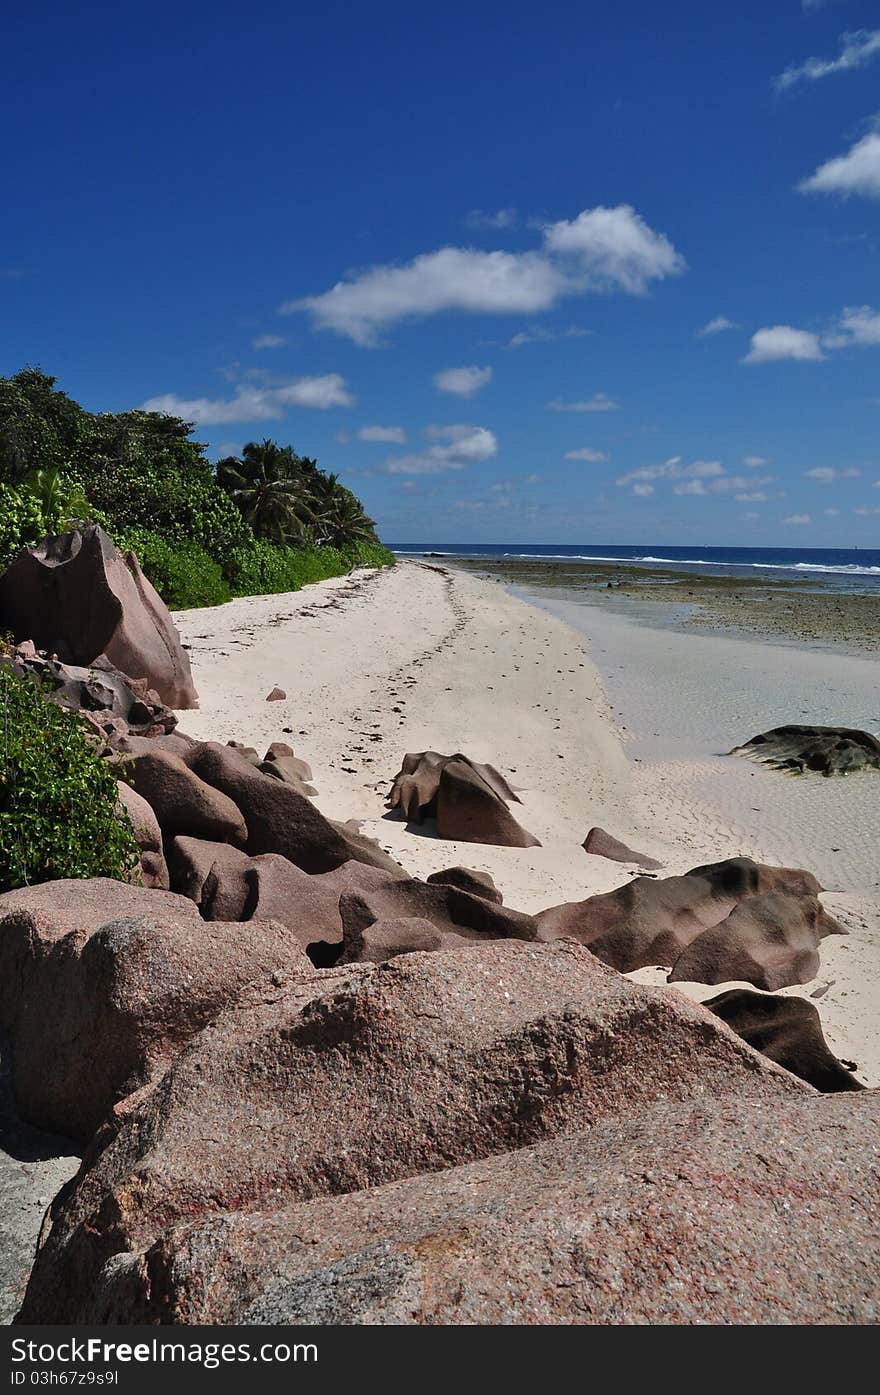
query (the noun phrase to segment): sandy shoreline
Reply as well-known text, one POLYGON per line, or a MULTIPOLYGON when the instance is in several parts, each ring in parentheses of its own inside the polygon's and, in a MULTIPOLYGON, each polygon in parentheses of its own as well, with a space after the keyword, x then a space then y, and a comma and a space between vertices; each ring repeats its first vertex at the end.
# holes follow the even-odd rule
MULTIPOLYGON (((509 905, 528 911, 610 889, 630 879, 631 869, 585 854, 579 844, 595 823, 662 862, 671 875, 704 861, 744 853, 809 867, 836 893, 825 899, 852 933, 823 943, 820 978, 792 992, 806 996, 830 984, 818 1003, 829 1042, 840 1055, 858 1062, 860 1079, 880 1084, 880 1036, 875 1023, 880 984, 880 924, 876 856, 880 786, 870 775, 847 781, 794 781, 733 758, 720 763, 698 722, 701 710, 720 714, 726 747, 760 729, 763 709, 754 700, 756 674, 761 674, 781 706, 798 701, 788 720, 827 720, 828 692, 853 724, 870 719, 874 666, 858 671, 859 661, 754 642, 750 671, 741 641, 717 634, 677 636, 684 649, 670 660, 669 636, 590 607, 540 609, 482 577, 425 563, 403 562, 392 570, 328 582, 289 596, 252 598, 175 616, 190 651, 202 709, 182 715, 182 728, 196 736, 254 744, 285 738, 313 765, 319 807, 331 817, 355 818, 416 876, 458 863, 491 872, 509 905), (519 821, 540 839, 543 847, 525 850, 452 843, 410 831, 385 809, 385 793, 404 752, 423 749, 456 750, 495 764, 523 789, 519 821), (714 650, 683 675, 680 658, 705 643, 714 650), (651 734, 637 729, 650 710, 661 749, 650 750, 651 734), (288 694, 284 702, 264 702, 276 683, 288 694), (627 694, 654 699, 629 713, 627 694)), ((685 989, 704 998, 719 989, 685 989)), ((639 977, 663 981, 648 969, 639 977)))

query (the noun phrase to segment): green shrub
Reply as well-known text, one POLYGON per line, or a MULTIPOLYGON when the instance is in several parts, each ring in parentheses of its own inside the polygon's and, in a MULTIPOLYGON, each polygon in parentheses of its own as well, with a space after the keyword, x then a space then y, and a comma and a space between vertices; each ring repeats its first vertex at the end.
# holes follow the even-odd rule
POLYGON ((46 525, 39 502, 31 496, 9 485, 0 483, 0 571, 5 570, 21 549, 40 540, 46 531, 46 525))
POLYGON ((139 853, 132 824, 118 803, 117 783, 112 767, 100 757, 84 726, 75 715, 49 700, 35 683, 17 676, 8 664, 0 664, 0 891, 63 878, 107 877, 126 882, 139 867, 139 853))
POLYGON ((394 555, 378 543, 353 543, 342 549, 323 546, 286 547, 275 545, 264 540, 258 540, 245 547, 233 549, 225 568, 225 574, 234 595, 276 594, 300 589, 306 585, 346 573, 356 566, 384 566, 394 562, 394 555))
POLYGON ((180 540, 170 543, 164 538, 148 530, 136 529, 116 538, 118 548, 135 552, 144 572, 168 607, 173 610, 219 605, 230 599, 231 592, 218 564, 195 542, 180 540))

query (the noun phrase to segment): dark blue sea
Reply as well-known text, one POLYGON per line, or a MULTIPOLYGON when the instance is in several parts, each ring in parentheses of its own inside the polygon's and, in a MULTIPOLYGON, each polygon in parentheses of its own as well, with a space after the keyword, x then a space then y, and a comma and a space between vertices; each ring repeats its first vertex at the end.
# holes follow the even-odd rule
POLYGON ((735 576, 767 575, 767 579, 804 579, 832 590, 873 591, 880 589, 880 549, 747 548, 658 546, 525 544, 445 544, 388 544, 398 556, 414 556, 531 559, 568 561, 572 560, 637 563, 648 571, 673 565, 683 569, 693 568, 696 573, 735 576))

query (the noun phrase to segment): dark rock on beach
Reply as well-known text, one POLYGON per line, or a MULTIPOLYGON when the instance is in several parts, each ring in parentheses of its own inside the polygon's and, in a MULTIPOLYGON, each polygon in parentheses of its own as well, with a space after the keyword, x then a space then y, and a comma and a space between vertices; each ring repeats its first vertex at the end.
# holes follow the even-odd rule
POLYGON ((107 534, 96 524, 48 539, 22 552, 0 578, 0 629, 12 631, 16 641, 31 640, 37 648, 76 666, 90 666, 102 655, 123 674, 146 683, 170 708, 191 708, 198 705, 189 662, 165 604, 144 575, 133 553, 120 554, 107 534))
POLYGON ((816 879, 800 869, 773 868, 741 858, 695 868, 684 876, 661 879, 638 877, 616 890, 544 910, 536 917, 542 941, 567 936, 589 946, 594 954, 623 973, 650 966, 669 966, 671 981, 720 982, 739 979, 774 988, 807 981, 818 971, 818 944, 826 934, 845 932, 821 907, 816 879))
POLYGON ((748 756, 781 770, 797 773, 816 772, 825 776, 842 775, 868 770, 880 770, 880 739, 865 731, 835 727, 786 725, 758 735, 729 753, 748 756))
POLYGON ((706 1001, 704 1005, 716 1014, 752 1047, 824 1093, 857 1091, 865 1088, 832 1053, 825 1040, 818 1011, 814 1005, 802 998, 759 993, 735 988, 706 1001))
POLYGON ((400 808, 408 822, 421 823, 427 817, 435 818, 438 837, 449 840, 518 847, 540 846, 538 840, 518 824, 507 807, 509 801, 520 802, 515 792, 502 775, 492 766, 479 764, 460 754, 445 756, 433 751, 407 754, 393 782, 389 797, 390 808, 400 808))
POLYGON ((646 870, 655 870, 662 867, 662 863, 645 854, 636 852, 604 830, 595 826, 588 833, 582 846, 587 853, 615 861, 634 864, 646 870))

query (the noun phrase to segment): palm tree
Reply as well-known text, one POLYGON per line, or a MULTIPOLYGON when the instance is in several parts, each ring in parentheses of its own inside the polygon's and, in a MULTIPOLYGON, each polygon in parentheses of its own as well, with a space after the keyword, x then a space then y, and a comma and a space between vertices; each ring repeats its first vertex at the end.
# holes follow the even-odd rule
POLYGON ((362 541, 375 541, 374 522, 365 512, 361 503, 351 491, 339 483, 335 475, 324 476, 324 481, 316 492, 316 502, 319 510, 318 527, 323 541, 335 548, 362 541))
POLYGON ((282 544, 301 543, 309 540, 311 527, 315 520, 314 510, 304 478, 300 460, 290 446, 281 447, 275 442, 267 439, 260 443, 250 442, 244 446, 241 458, 228 457, 217 464, 217 480, 232 497, 257 536, 282 544))
POLYGON ((47 525, 66 529, 89 516, 90 506, 79 484, 71 480, 57 467, 34 469, 27 474, 21 484, 21 489, 37 501, 47 525))

